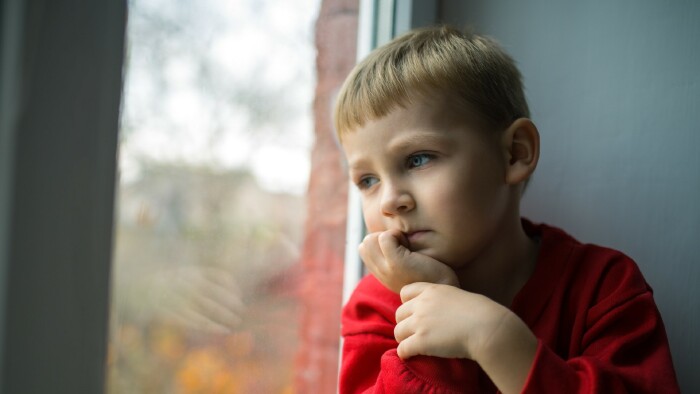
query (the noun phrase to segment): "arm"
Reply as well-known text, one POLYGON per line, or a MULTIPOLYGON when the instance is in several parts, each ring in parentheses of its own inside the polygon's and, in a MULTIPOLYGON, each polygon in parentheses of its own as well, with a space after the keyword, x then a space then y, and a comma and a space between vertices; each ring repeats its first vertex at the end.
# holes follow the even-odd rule
POLYGON ((483 297, 446 286, 423 283, 417 283, 405 287, 400 294, 404 303, 397 311, 396 337, 399 342, 398 353, 403 359, 419 354, 426 354, 441 357, 467 357, 476 360, 501 391, 530 393, 553 392, 580 393, 602 392, 611 393, 638 393, 679 392, 664 328, 650 291, 625 294, 624 299, 611 297, 588 309, 584 333, 573 335, 572 342, 581 342, 581 352, 564 359, 531 333, 529 329, 515 314, 483 297), (466 315, 459 311, 470 310, 466 315))
POLYGON ((388 372, 382 372, 381 363, 382 355, 388 351, 395 348, 396 344, 394 339, 371 334, 357 334, 355 335, 345 336, 343 340, 342 359, 339 382, 340 394, 361 393, 380 393, 384 384, 384 379, 388 372))
POLYGON ((410 250, 403 235, 397 231, 387 231, 367 235, 360 246, 360 254, 367 267, 386 287, 395 292, 401 291, 401 300, 404 304, 396 314, 396 320, 399 324, 395 331, 395 337, 401 343, 398 348, 398 354, 403 360, 419 354, 447 358, 464 358, 476 360, 503 393, 519 392, 525 382, 537 348, 537 340, 525 324, 511 311, 486 297, 461 290, 455 273, 450 267, 432 258, 410 250), (509 355, 509 363, 503 363, 501 357, 504 353, 509 355), (417 311, 423 305, 422 314, 417 311), (430 284, 445 284, 440 286, 430 284))
POLYGON ((400 302, 399 297, 384 287, 372 276, 366 276, 360 282, 342 311, 342 329, 343 343, 339 382, 339 390, 341 394, 373 392, 375 384, 381 387, 382 381, 380 377, 382 354, 396 348, 397 344, 393 336, 393 315, 400 302))
POLYGON ((385 288, 377 279, 370 275, 363 279, 344 308, 342 316, 343 350, 339 387, 341 394, 358 393, 384 393, 407 392, 434 393, 454 393, 475 392, 495 392, 495 389, 485 375, 473 361, 419 356, 406 360, 399 359, 396 349, 398 344, 394 338, 394 316, 396 309, 401 303, 398 295, 385 288))
MULTIPOLYGON (((367 235, 358 249, 363 261, 372 274, 362 280, 343 310, 342 321, 344 341, 339 385, 341 394, 350 393, 374 393, 407 391, 430 393, 437 389, 447 389, 439 382, 449 382, 467 375, 463 373, 455 373, 435 379, 446 371, 455 372, 455 366, 445 368, 442 364, 445 360, 430 358, 421 359, 417 357, 408 362, 413 368, 399 358, 396 349, 398 344, 394 338, 395 313, 401 301, 397 293, 405 284, 423 280, 427 280, 458 285, 456 275, 450 268, 438 261, 410 251, 404 236, 398 231, 381 232, 367 235)), ((479 372, 475 365, 467 365, 474 376, 479 372)), ((456 384, 452 387, 464 388, 465 384, 456 384)))
MULTIPOLYGON (((559 304, 552 306, 554 330, 558 333, 550 341, 566 340, 569 334, 563 331, 561 314, 568 308, 583 311, 588 320, 571 335, 569 349, 559 348, 559 354, 549 347, 559 343, 539 341, 525 323, 512 312, 485 297, 453 287, 424 283, 418 283, 407 286, 406 294, 402 294, 404 304, 396 313, 397 326, 394 335, 400 343, 397 351, 405 363, 412 363, 416 355, 430 355, 440 357, 464 357, 476 360, 497 386, 504 392, 562 392, 581 393, 593 391, 612 392, 679 392, 664 327, 649 290, 637 269, 628 265, 616 265, 614 269, 582 279, 585 283, 603 277, 604 284, 590 286, 601 291, 595 300, 584 301, 582 305, 559 304), (410 319, 415 304, 422 304, 427 319, 410 319), (439 293, 443 296, 428 297, 439 293), (431 298, 433 302, 422 302, 431 298)), ((370 259, 363 256, 367 265, 383 282, 392 283, 393 271, 401 272, 405 265, 395 256, 382 260, 382 247, 377 247, 370 259)), ((440 265, 426 259, 428 266, 435 266, 438 270, 427 270, 428 277, 441 269, 440 265)), ((421 278, 419 270, 404 278, 421 278)), ((382 382, 378 366, 374 379, 382 382)), ((414 253, 410 257, 418 260, 422 255, 414 253)), ((393 287, 400 285, 401 281, 394 281, 393 287)), ((571 299, 588 299, 575 296, 571 299)), ((377 245, 387 241, 377 240, 377 245)), ((422 370, 417 366, 412 371, 422 370)))
POLYGON ((537 349, 537 339, 524 322, 508 309, 484 296, 466 291, 450 286, 426 283, 416 283, 405 286, 401 291, 402 306, 397 309, 395 336, 399 343, 398 354, 403 360, 418 355, 427 355, 446 358, 468 358, 478 363, 502 393, 519 393, 525 384, 537 349))
MULTIPOLYGON (((397 231, 387 231, 380 233, 373 233, 366 236, 359 248, 361 257, 370 271, 387 288, 395 292, 401 291, 401 300, 404 304, 396 314, 397 325, 394 334, 400 343, 396 354, 405 360, 417 355, 435 356, 442 358, 462 358, 477 361, 502 392, 519 392, 525 381, 537 348, 537 340, 524 323, 512 312, 486 297, 461 290, 455 273, 450 267, 432 258, 410 250, 403 235, 397 231), (417 308, 423 305, 425 314, 416 313, 407 321, 405 314, 417 308), (495 355, 509 354, 509 363, 503 363, 501 358, 495 355), (421 295, 417 301, 412 299, 421 295), (497 331, 499 335, 491 335, 497 331), (474 349, 478 349, 478 357, 474 349)), ((377 372, 378 382, 382 380, 382 374, 377 372)))
POLYGON ((579 393, 598 392, 621 393, 680 393, 674 370, 664 326, 650 291, 645 291, 615 303, 604 302, 591 309, 589 313, 590 319, 587 323, 588 327, 582 338, 582 354, 566 359, 555 353, 551 348, 540 341, 533 365, 522 393, 539 393, 555 389, 561 392, 579 393))
MULTIPOLYGON (((523 392, 533 393, 551 390, 574 393, 595 392, 626 393, 678 393, 679 389, 674 370, 665 329, 651 290, 635 263, 627 256, 609 249, 581 245, 572 250, 567 268, 558 278, 563 285, 553 292, 549 300, 551 306, 536 321, 528 322, 541 339, 535 359, 523 392)), ((515 310, 522 309, 523 305, 517 306, 515 310)))

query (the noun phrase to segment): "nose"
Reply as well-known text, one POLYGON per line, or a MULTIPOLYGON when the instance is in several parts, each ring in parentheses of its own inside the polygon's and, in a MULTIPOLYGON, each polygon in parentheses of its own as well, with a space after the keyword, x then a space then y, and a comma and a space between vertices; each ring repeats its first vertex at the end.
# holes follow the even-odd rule
POLYGON ((381 211, 384 216, 389 216, 389 217, 408 212, 415 208, 415 201, 411 194, 407 191, 394 185, 385 183, 381 203, 381 211))

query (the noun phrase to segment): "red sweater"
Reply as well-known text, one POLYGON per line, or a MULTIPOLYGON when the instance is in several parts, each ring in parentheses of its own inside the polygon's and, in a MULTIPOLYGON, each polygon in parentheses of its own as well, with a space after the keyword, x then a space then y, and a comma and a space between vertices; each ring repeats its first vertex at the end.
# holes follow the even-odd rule
MULTIPOLYGON (((532 330, 539 342, 534 362, 522 393, 679 393, 664 326, 652 296, 652 292, 635 263, 622 253, 598 246, 581 244, 561 230, 544 225, 533 225, 524 220, 525 231, 540 238, 540 251, 534 273, 514 299, 511 308, 532 330)), ((369 274, 358 285, 342 314, 343 356, 340 375, 340 393, 494 393, 498 390, 479 366, 471 360, 418 356, 402 361, 396 353, 397 343, 394 338, 395 311, 401 304, 399 296, 387 289, 369 274)), ((508 354, 503 354, 503 362, 508 363, 508 354)))

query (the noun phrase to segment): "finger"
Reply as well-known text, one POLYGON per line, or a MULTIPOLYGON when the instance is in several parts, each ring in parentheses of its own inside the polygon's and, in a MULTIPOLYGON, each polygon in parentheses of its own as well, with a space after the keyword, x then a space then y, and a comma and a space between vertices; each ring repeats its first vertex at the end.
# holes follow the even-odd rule
POLYGON ((407 248, 400 243, 400 237, 403 237, 402 233, 395 231, 385 231, 378 236, 378 243, 382 253, 386 258, 387 260, 394 261, 398 261, 405 257, 405 254, 410 252, 407 248))
POLYGON ((360 248, 364 248, 368 250, 373 249, 379 249, 378 240, 380 233, 376 233, 371 233, 366 235, 363 240, 360 244, 360 248))
POLYGON ((392 229, 384 232, 384 233, 392 236, 400 245, 406 247, 407 249, 409 245, 409 241, 405 234, 401 231, 396 229, 392 229))
POLYGON ((410 320, 405 320, 397 324, 394 329, 394 336, 397 342, 401 342, 410 336, 413 335, 413 331, 412 327, 410 320))
POLYGON ((395 315, 396 322, 398 323, 406 319, 413 314, 413 307, 411 303, 404 303, 398 308, 397 309, 395 315))
POLYGON ((384 259, 377 240, 379 233, 373 233, 367 235, 359 246, 358 251, 362 260, 371 272, 376 273, 377 270, 383 270, 384 259))
POLYGON ((406 285, 402 288, 400 292, 400 296, 403 303, 405 303, 413 299, 422 293, 424 290, 433 285, 433 284, 425 282, 417 282, 406 285))
POLYGON ((397 352, 399 357, 403 360, 407 359, 413 356, 420 355, 420 350, 417 335, 412 335, 400 341, 400 342, 397 348, 397 352))

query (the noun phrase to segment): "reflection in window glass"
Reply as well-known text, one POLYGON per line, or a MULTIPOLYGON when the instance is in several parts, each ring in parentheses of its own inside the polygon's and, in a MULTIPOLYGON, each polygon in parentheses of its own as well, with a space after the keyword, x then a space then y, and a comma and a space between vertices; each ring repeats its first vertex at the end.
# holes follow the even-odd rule
POLYGON ((312 132, 311 106, 314 80, 313 24, 318 11, 318 0, 273 0, 191 1, 131 0, 129 6, 127 67, 120 147, 120 176, 113 278, 107 393, 237 393, 291 392, 297 337, 297 302, 294 296, 305 211, 305 197, 312 132))

